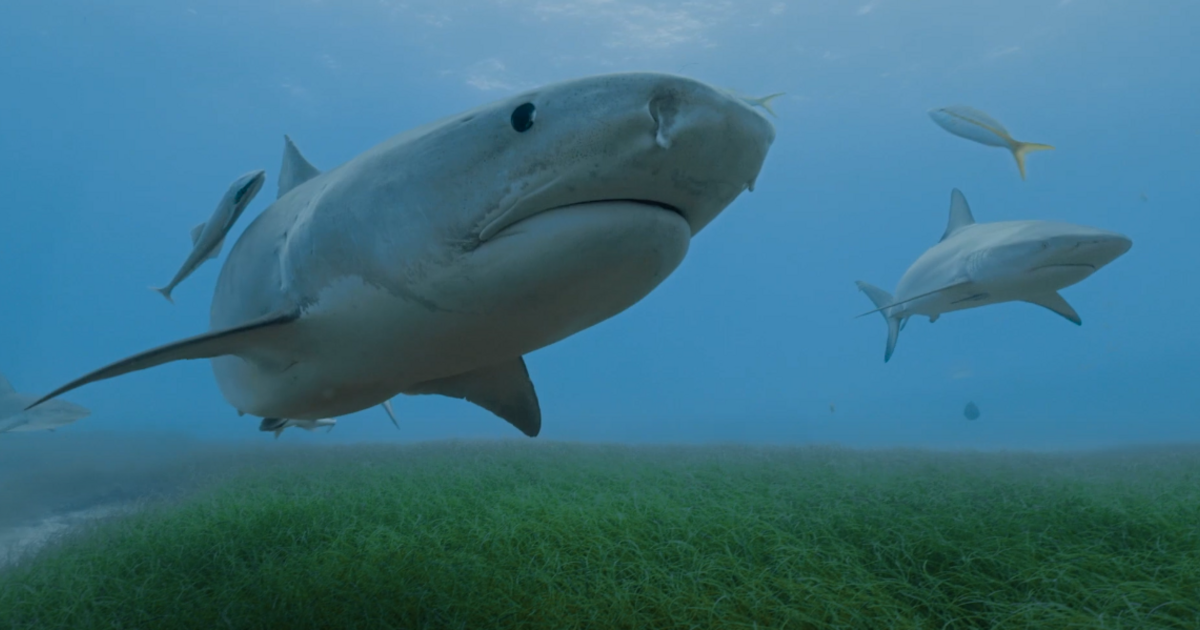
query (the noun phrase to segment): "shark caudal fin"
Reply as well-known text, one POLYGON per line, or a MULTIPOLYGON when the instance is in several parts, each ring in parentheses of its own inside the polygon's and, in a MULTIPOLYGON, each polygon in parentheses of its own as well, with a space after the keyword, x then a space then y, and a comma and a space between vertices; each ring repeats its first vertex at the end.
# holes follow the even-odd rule
POLYGON ((1014 140, 1011 150, 1019 169, 1022 179, 1026 180, 1026 175, 1025 158, 1027 154, 1038 151, 1053 150, 1055 147, 1045 144, 1019 142, 1014 140))
POLYGON ((857 287, 869 297, 884 318, 888 328, 888 335, 884 361, 888 362, 894 351, 901 325, 900 319, 887 314, 887 308, 894 303, 893 296, 887 292, 866 282, 856 281, 857 287))

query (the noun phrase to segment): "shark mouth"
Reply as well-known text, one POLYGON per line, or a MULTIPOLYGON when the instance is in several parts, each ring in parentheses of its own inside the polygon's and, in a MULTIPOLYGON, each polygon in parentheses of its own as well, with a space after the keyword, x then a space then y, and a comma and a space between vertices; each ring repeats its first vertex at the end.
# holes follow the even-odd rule
POLYGON ((531 212, 527 210, 516 209, 517 203, 489 222, 480 231, 480 241, 487 241, 500 232, 528 218, 545 213, 565 208, 607 203, 626 203, 658 208, 678 215, 686 221, 688 217, 681 208, 664 202, 645 199, 614 198, 610 199, 596 199, 572 203, 565 205, 546 208, 531 212))
POLYGON ((1029 270, 1032 272, 1043 269, 1048 269, 1064 267, 1067 268, 1082 267, 1096 270, 1096 265, 1085 263, 1065 263, 1063 264, 1054 264, 1035 267, 1029 270))
POLYGON ((664 210, 672 212, 686 218, 686 216, 680 208, 663 202, 639 199, 603 199, 575 204, 571 204, 575 206, 603 203, 629 203, 657 207, 664 210))

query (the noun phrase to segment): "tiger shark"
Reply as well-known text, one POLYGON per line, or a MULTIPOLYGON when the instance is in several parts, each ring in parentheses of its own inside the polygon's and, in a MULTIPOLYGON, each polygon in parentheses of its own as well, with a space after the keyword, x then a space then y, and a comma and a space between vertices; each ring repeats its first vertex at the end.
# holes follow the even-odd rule
POLYGON ((587 77, 548 85, 398 134, 331 170, 320 172, 287 142, 278 197, 241 233, 222 266, 210 311, 210 331, 121 359, 56 389, 34 405, 90 383, 180 360, 209 359, 222 396, 238 411, 269 419, 315 420, 336 417, 379 405, 398 394, 434 394, 464 399, 492 412, 532 438, 541 430, 541 410, 523 356, 613 317, 644 298, 680 265, 692 240, 745 190, 752 190, 776 133, 772 124, 748 102, 712 86, 676 75, 636 72, 587 77))
POLYGON ((856 284, 872 301, 877 308, 859 316, 880 312, 888 325, 888 336, 884 362, 891 358, 900 331, 911 316, 924 315, 934 322, 944 313, 1012 301, 1023 301, 1047 308, 1077 325, 1082 325, 1081 317, 1057 291, 1082 281, 1129 250, 1133 242, 1124 235, 1090 227, 1058 222, 1034 220, 976 223, 965 197, 958 189, 952 189, 948 224, 940 241, 921 255, 903 275, 894 295, 860 280, 856 284))

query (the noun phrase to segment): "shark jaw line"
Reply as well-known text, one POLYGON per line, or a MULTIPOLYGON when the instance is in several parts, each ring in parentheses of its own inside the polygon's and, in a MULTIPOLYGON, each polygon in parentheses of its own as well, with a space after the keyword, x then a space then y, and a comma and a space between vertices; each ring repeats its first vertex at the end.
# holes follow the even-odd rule
POLYGON ((511 208, 502 213, 486 225, 480 232, 479 238, 481 242, 486 242, 510 227, 530 218, 550 212, 566 208, 608 203, 628 203, 657 208, 680 215, 687 222, 687 215, 682 209, 667 203, 653 200, 622 198, 609 198, 584 201, 548 208, 528 214, 516 212, 511 208))
POLYGON ((1029 270, 1030 273, 1043 269, 1064 268, 1084 267, 1094 270, 1098 269, 1096 265, 1087 263, 1060 263, 1058 264, 1051 264, 1038 266, 1029 270))

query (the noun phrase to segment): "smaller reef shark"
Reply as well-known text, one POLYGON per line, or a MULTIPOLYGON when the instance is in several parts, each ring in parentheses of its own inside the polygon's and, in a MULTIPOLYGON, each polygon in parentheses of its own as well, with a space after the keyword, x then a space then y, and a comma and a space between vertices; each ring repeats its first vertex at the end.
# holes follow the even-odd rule
POLYGON ((1089 227, 1059 222, 1032 220, 985 223, 976 223, 965 198, 957 188, 952 191, 949 221, 942 238, 915 261, 898 283, 895 296, 862 281, 855 282, 859 289, 867 294, 877 308, 858 317, 879 311, 889 327, 884 362, 892 356, 899 332, 913 315, 925 315, 933 322, 943 313, 1010 301, 1024 301, 1044 307, 1081 326, 1081 318, 1057 291, 1081 281, 1128 251, 1133 243, 1124 235, 1089 227))
POLYGON ((54 429, 72 423, 89 415, 91 411, 81 406, 65 401, 52 401, 52 405, 42 405, 30 410, 25 410, 37 397, 18 393, 4 376, 0 374, 0 432, 24 432, 54 429))
POLYGON ((196 225, 191 232, 193 249, 171 282, 163 287, 150 287, 172 302, 171 291, 206 261, 217 257, 222 249, 225 237, 254 197, 262 187, 265 180, 265 171, 257 170, 243 175, 233 182, 221 200, 208 221, 196 225))

